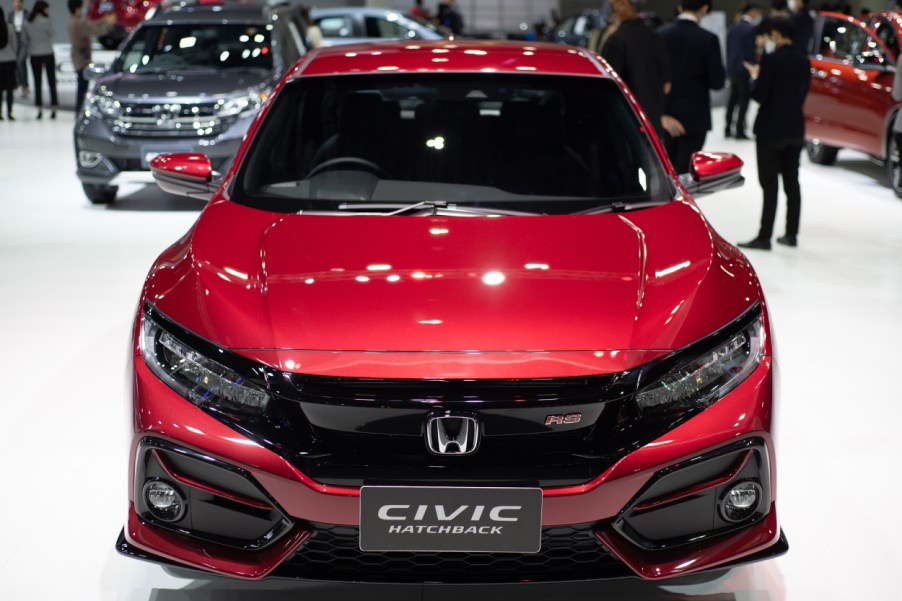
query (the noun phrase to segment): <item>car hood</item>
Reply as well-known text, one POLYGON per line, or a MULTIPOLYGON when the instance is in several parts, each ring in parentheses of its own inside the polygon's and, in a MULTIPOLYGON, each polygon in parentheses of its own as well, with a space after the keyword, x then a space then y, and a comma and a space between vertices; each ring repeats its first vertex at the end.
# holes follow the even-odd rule
POLYGON ((145 102, 199 102, 239 93, 253 87, 259 86, 271 78, 272 74, 262 70, 210 72, 203 71, 199 72, 179 71, 168 73, 152 73, 144 74, 118 73, 102 78, 99 83, 102 90, 122 100, 129 100, 145 102))
POLYGON ((172 319, 205 338, 258 358, 273 350, 422 353, 523 353, 653 351, 656 356, 687 344, 727 324, 758 299, 757 279, 744 256, 714 233, 693 203, 677 202, 639 211, 586 216, 492 217, 346 216, 275 214, 223 201, 208 205, 192 231, 161 256, 148 278, 144 297, 172 319))

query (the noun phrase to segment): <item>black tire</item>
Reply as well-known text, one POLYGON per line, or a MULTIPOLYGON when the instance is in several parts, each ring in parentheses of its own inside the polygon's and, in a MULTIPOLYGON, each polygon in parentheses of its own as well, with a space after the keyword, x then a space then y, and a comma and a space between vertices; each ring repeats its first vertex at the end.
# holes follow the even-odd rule
POLYGON ((825 145, 816 140, 811 140, 806 143, 806 148, 809 159, 814 163, 825 165, 832 165, 836 160, 839 148, 825 145))
POLYGON ((118 190, 118 186, 113 186, 90 184, 83 183, 82 186, 85 194, 92 204, 99 205, 107 205, 111 204, 115 201, 118 190))
POLYGON ((902 198, 902 155, 902 148, 900 148, 899 141, 896 134, 890 131, 886 162, 887 176, 890 185, 897 197, 902 198))

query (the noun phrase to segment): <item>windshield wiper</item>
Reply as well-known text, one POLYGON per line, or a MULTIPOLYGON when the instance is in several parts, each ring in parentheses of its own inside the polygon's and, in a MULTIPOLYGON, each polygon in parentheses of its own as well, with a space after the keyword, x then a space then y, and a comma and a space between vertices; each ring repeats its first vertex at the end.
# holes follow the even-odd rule
POLYGON ((666 204, 669 200, 646 200, 639 202, 632 202, 614 201, 606 204, 593 207, 573 214, 581 215, 590 214, 616 213, 625 212, 666 204))
POLYGON ((343 203, 338 206, 339 210, 358 209, 381 210, 390 210, 379 214, 387 216, 393 216, 425 211, 425 214, 437 215, 441 214, 446 215, 452 214, 467 215, 494 215, 527 216, 536 215, 537 213, 510 210, 493 207, 482 207, 460 206, 456 204, 451 204, 446 201, 421 201, 412 204, 396 203, 343 203))

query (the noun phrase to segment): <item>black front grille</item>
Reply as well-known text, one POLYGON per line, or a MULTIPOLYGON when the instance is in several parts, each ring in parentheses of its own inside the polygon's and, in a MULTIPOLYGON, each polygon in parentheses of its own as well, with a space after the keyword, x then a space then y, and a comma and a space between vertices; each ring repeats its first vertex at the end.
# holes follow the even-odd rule
POLYGON ((628 569, 608 552, 593 534, 594 524, 584 524, 543 528, 542 549, 537 554, 439 553, 387 552, 382 553, 364 552, 359 549, 359 531, 356 527, 313 524, 314 532, 310 540, 275 573, 279 576, 323 580, 374 582, 424 582, 473 583, 547 581, 616 578, 630 575, 628 569))

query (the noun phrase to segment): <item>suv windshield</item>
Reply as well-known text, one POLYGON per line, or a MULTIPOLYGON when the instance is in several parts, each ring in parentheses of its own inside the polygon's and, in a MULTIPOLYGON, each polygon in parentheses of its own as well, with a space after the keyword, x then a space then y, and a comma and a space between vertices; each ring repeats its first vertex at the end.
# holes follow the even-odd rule
POLYGON ((242 204, 277 211, 336 211, 412 209, 416 202, 533 214, 588 212, 618 206, 670 201, 674 190, 637 118, 614 81, 598 78, 533 75, 472 74, 413 74, 312 77, 291 81, 278 95, 250 149, 231 196, 242 204))
POLYGON ((136 73, 162 71, 195 70, 220 70, 237 68, 272 69, 273 63, 270 42, 270 26, 258 25, 210 23, 206 24, 176 24, 146 25, 140 28, 128 42, 113 66, 113 71, 136 73))

